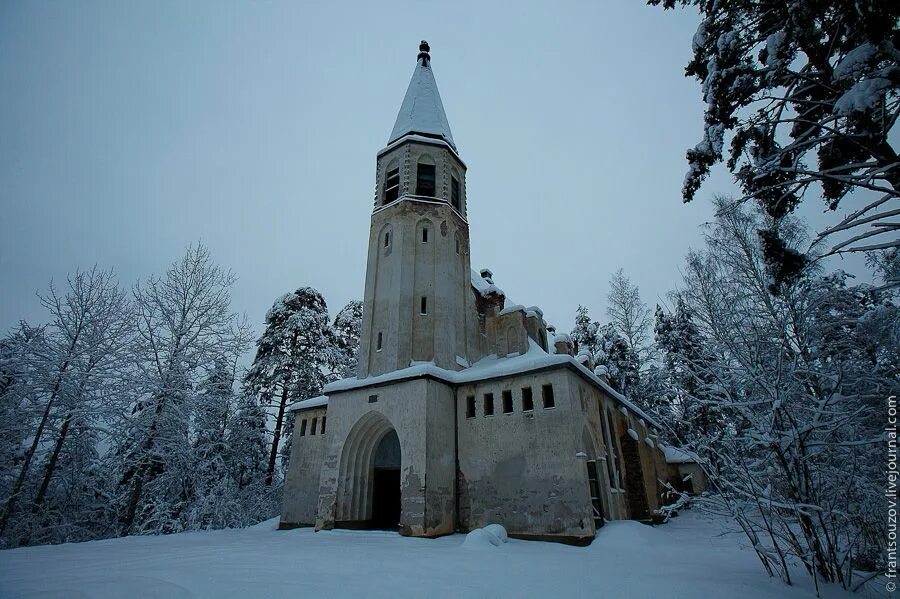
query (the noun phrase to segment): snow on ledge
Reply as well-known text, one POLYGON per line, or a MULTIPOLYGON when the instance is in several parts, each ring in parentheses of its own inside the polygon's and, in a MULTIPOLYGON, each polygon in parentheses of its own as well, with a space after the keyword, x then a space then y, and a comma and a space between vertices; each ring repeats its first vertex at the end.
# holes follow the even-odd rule
POLYGON ((328 404, 328 397, 324 395, 319 396, 299 401, 294 403, 287 407, 287 411, 291 412, 325 406, 328 404))
MULTIPOLYGON (((486 356, 462 371, 451 371, 437 366, 431 362, 417 363, 407 368, 361 379, 355 378, 348 378, 333 382, 325 386, 323 393, 328 394, 418 377, 429 376, 451 384, 466 384, 492 378, 515 375, 548 367, 567 365, 576 369, 583 376, 602 389, 621 404, 620 409, 627 415, 628 409, 658 429, 662 428, 654 419, 572 357, 566 354, 547 354, 533 339, 528 338, 529 349, 526 353, 513 357, 500 358, 495 355, 486 356)), ((312 407, 303 405, 296 409, 312 407)))
POLYGON ((697 454, 687 450, 666 445, 659 444, 663 451, 667 464, 698 463, 701 461, 697 454))

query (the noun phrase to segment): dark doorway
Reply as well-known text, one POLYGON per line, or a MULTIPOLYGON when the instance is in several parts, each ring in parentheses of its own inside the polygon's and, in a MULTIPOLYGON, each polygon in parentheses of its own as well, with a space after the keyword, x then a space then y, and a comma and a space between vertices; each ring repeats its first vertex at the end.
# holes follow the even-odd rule
POLYGON ((621 437, 620 441, 625 469, 625 486, 629 517, 635 520, 647 520, 650 516, 642 469, 638 444, 633 438, 626 434, 621 437))
POLYGON ((369 523, 371 528, 386 530, 398 530, 401 514, 401 491, 400 480, 401 452, 399 440, 396 432, 392 430, 386 434, 379 443, 375 453, 373 479, 373 498, 371 519, 369 523))
POLYGON ((400 469, 375 469, 374 473, 373 506, 371 525, 373 529, 394 530, 399 528, 401 508, 400 469))

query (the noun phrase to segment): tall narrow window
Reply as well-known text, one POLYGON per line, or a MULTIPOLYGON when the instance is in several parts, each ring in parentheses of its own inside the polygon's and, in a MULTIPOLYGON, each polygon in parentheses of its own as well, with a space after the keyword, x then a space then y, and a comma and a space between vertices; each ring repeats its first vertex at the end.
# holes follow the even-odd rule
POLYGON ((398 199, 399 193, 399 185, 400 181, 399 172, 399 167, 388 171, 385 181, 383 204, 388 204, 398 199))
POLYGON ((455 242, 455 246, 456 254, 459 254, 460 252, 460 242, 458 237, 456 237, 455 242))
POLYGON ((543 408, 547 409, 555 407, 555 401, 552 384, 544 384, 542 388, 543 408))
POLYGON ((420 306, 420 312, 423 316, 427 314, 427 297, 423 296, 421 297, 420 306))
POLYGON ((382 348, 383 335, 382 332, 378 332, 377 337, 377 351, 380 351, 382 348))
POLYGON ((505 414, 509 414, 513 413, 513 399, 511 390, 503 390, 502 393, 502 409, 505 414))
POLYGON ((476 407, 475 403, 476 399, 474 395, 470 396, 467 396, 466 401, 466 418, 475 418, 476 407))
POLYGON ((494 397, 492 393, 484 393, 484 416, 494 416, 494 397))
POLYGON ((598 404, 601 418, 601 431, 607 455, 606 464, 609 483, 611 488, 618 488, 618 484, 614 462, 613 451, 611 444, 610 446, 607 418, 602 404, 598 404))
POLYGON ((525 387, 521 389, 522 397, 522 410, 526 412, 533 411, 534 407, 533 398, 532 387, 525 387))
POLYGON ((323 416, 321 422, 321 430, 320 428, 321 434, 324 434, 326 429, 326 416, 323 416))
POLYGON ((451 177, 451 204, 455 209, 460 210, 460 187, 458 179, 455 177, 451 177))
POLYGON ((300 432, 300 436, 304 436, 306 435, 307 425, 307 420, 303 419, 301 422, 300 432))
POLYGON ((609 426, 610 440, 611 444, 609 450, 612 458, 615 477, 615 488, 621 488, 621 466, 620 455, 618 443, 616 435, 617 434, 616 430, 615 421, 612 413, 607 409, 607 421, 609 426))
POLYGON ((422 229, 422 242, 424 243, 428 243, 429 237, 429 229, 426 227, 422 229))
POLYGON ((316 433, 317 418, 313 418, 311 419, 310 428, 310 435, 314 436, 316 433))
POLYGON ((417 176, 416 195, 430 197, 434 197, 436 189, 435 183, 436 179, 435 170, 435 165, 419 163, 417 166, 417 176))
POLYGON ((384 247, 388 247, 390 244, 390 231, 386 231, 384 235, 384 247))

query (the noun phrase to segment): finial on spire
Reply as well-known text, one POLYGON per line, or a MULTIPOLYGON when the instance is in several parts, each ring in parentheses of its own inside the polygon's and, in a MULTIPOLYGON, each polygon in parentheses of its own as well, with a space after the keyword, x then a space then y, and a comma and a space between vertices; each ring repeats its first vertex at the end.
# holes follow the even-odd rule
POLYGON ((429 55, 430 47, 426 40, 422 40, 419 47, 420 51, 417 58, 422 61, 423 66, 428 67, 430 64, 430 53, 429 55))

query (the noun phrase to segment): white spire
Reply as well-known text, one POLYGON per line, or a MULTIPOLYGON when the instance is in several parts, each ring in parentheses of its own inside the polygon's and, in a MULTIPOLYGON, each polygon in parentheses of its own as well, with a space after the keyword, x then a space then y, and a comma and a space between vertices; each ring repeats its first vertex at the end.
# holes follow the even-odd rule
POLYGON ((430 64, 429 45, 422 40, 417 63, 390 137, 388 141, 388 145, 409 134, 422 134, 442 138, 455 150, 455 145, 430 64))

